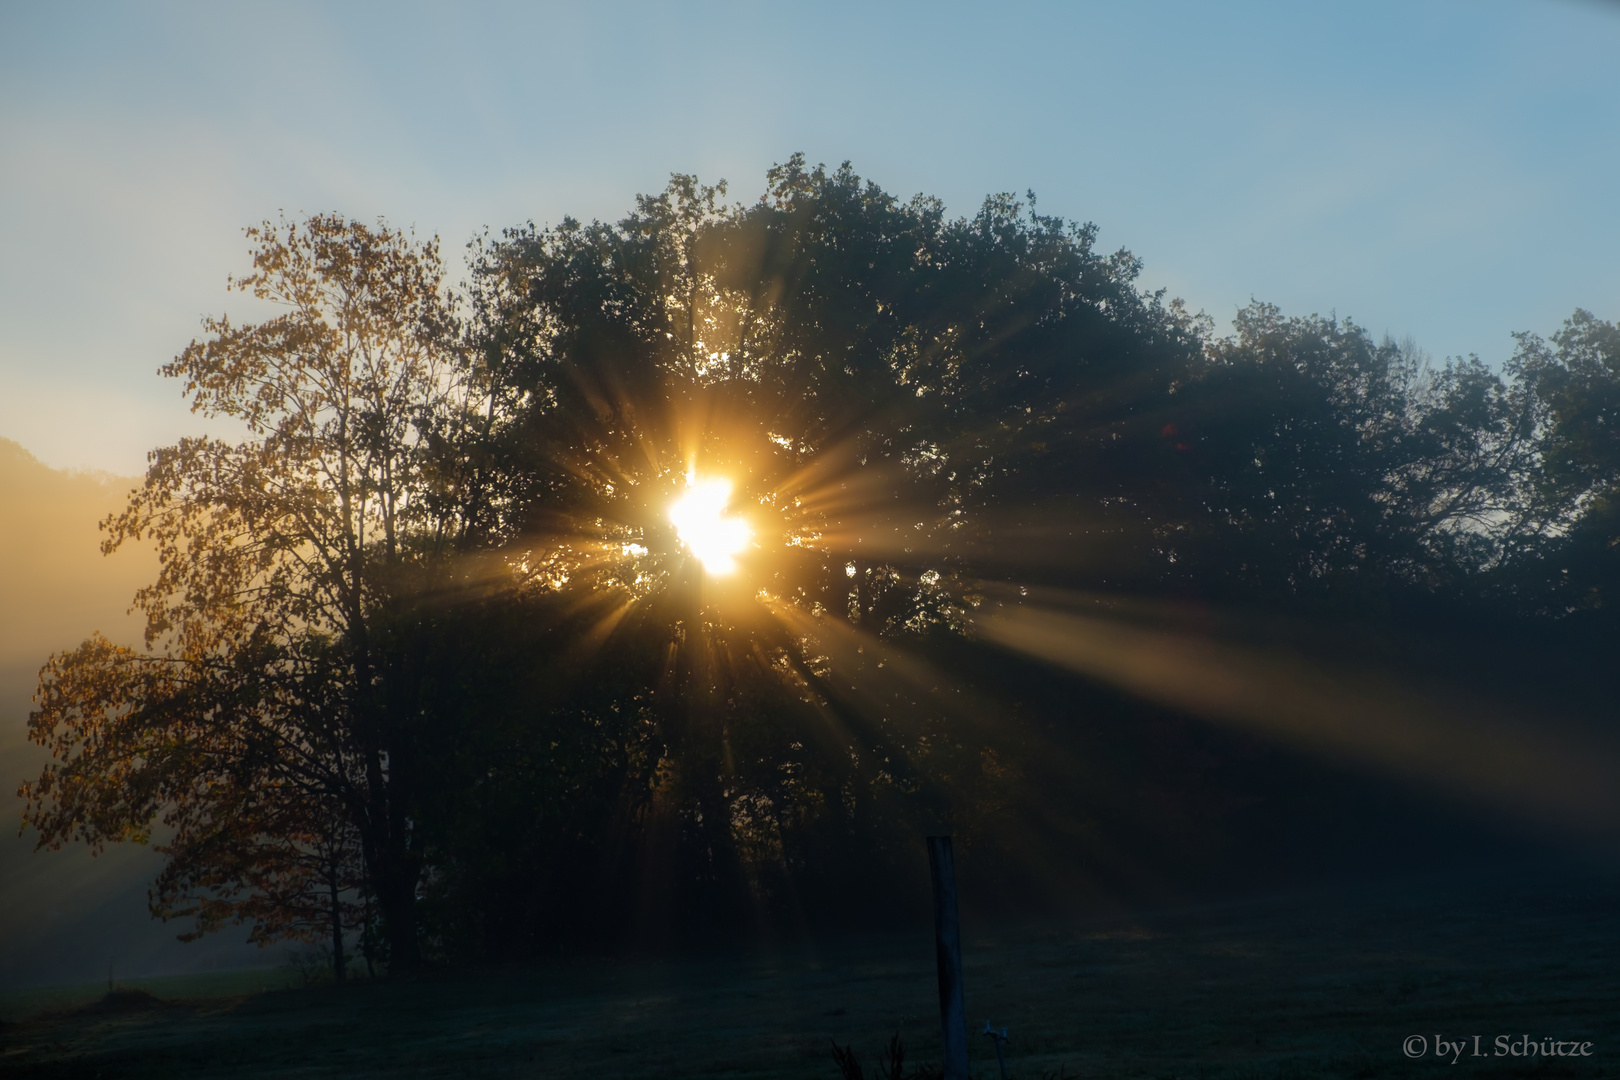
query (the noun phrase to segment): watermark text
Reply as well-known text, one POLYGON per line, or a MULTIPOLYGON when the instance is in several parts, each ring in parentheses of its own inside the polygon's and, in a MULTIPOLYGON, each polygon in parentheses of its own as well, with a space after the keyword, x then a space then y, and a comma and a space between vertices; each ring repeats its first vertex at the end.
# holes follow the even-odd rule
POLYGON ((1413 1059, 1429 1057, 1455 1064, 1465 1057, 1508 1057, 1529 1058, 1592 1057, 1594 1044, 1590 1041, 1564 1040, 1548 1037, 1537 1039, 1527 1034, 1486 1036, 1477 1035, 1449 1037, 1441 1035, 1412 1034, 1403 1041, 1402 1048, 1406 1056, 1413 1059))

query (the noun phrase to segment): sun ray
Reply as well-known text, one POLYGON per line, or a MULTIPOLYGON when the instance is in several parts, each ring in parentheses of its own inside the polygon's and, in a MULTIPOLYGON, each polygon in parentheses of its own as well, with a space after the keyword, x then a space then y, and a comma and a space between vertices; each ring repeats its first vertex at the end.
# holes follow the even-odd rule
MULTIPOLYGON (((1002 647, 1216 723, 1239 727, 1331 758, 1352 761, 1437 786, 1476 801, 1511 808, 1547 822, 1620 833, 1620 800, 1613 783, 1620 747, 1612 735, 1556 722, 1552 717, 1519 715, 1510 707, 1456 688, 1413 685, 1391 673, 1309 660, 1296 652, 1247 644, 1219 633, 1207 613, 1200 628, 1177 627, 1166 611, 1151 619, 1152 604, 1090 604, 1085 611, 1061 610, 1009 597, 1005 603, 991 603, 972 620, 978 635, 1002 647)), ((1052 600, 1058 590, 1042 590, 1052 600)))

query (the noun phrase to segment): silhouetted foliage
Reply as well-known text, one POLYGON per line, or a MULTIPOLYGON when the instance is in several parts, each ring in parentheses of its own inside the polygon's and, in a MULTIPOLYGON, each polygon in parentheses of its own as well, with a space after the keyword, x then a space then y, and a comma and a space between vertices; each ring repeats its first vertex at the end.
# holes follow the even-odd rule
POLYGON ((1577 613, 1612 626, 1620 593, 1620 328, 1579 310, 1549 342, 1531 334, 1520 334, 1512 366, 1539 408, 1538 468, 1529 473, 1537 519, 1515 573, 1520 605, 1553 616, 1577 613))
POLYGON ((620 222, 521 227, 475 243, 467 295, 443 289, 436 246, 332 217, 255 231, 253 290, 288 305, 285 317, 240 329, 220 319, 170 366, 200 409, 245 420, 252 436, 237 446, 192 440, 161 451, 108 541, 157 540, 163 574, 137 598, 150 626, 144 651, 93 640, 45 666, 32 732, 59 757, 26 792, 42 841, 148 839, 160 820, 170 861, 153 894, 157 913, 196 916, 198 932, 247 919, 261 938, 351 932, 362 924, 400 970, 419 954, 517 959, 577 943, 774 931, 905 913, 920 878, 917 836, 949 827, 1014 891, 1035 892, 1030 863, 1062 885, 1129 870, 1130 853, 1154 849, 1189 867, 1220 858, 1223 824, 1255 796, 1263 749, 1007 656, 976 639, 975 620, 1003 599, 1047 592, 1390 627, 1416 616, 1518 629, 1572 616, 1613 619, 1620 496, 1620 331, 1581 311, 1548 343, 1527 334, 1503 375, 1470 358, 1433 366, 1414 345, 1375 340, 1355 323, 1250 304, 1223 338, 1206 318, 1136 286, 1137 260, 1096 250, 1096 229, 1036 213, 1034 202, 996 195, 969 219, 796 157, 770 171, 758 202, 727 206, 724 190, 681 175, 620 222), (736 580, 707 576, 674 535, 667 508, 695 472, 731 477, 758 541, 736 580))

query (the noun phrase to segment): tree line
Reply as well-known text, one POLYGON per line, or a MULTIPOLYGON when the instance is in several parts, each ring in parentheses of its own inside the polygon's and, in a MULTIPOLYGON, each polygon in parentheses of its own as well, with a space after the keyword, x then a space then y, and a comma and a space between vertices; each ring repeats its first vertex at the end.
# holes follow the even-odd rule
POLYGON ((882 905, 924 830, 947 827, 991 850, 1034 828, 1065 835, 1059 792, 1072 780, 1049 750, 1088 717, 1025 692, 1030 673, 975 639, 974 614, 992 591, 1043 589, 1385 623, 1424 617, 1610 636, 1620 580, 1620 329, 1580 310, 1548 339, 1525 333, 1501 372, 1472 357, 1436 364, 1412 344, 1376 339, 1356 323, 1250 304, 1223 337, 1205 316, 1138 286, 1135 257, 1097 249, 1095 228, 1036 213, 1034 201, 996 195, 968 219, 797 157, 771 170, 752 205, 679 174, 620 221, 516 227, 470 245, 467 282, 451 287, 438 242, 331 214, 248 229, 252 270, 231 284, 281 309, 257 324, 215 319, 162 373, 181 382, 196 411, 240 423, 241 441, 194 438, 158 450, 103 545, 154 544, 161 573, 134 598, 147 623, 140 645, 91 638, 44 665, 29 732, 54 759, 22 792, 41 844, 152 842, 168 857, 150 906, 197 934, 246 923, 254 940, 327 940, 341 978, 347 957, 406 973, 435 958, 535 956, 565 944, 810 923, 882 905), (735 580, 708 577, 679 544, 666 510, 692 470, 731 477, 756 542, 735 580))

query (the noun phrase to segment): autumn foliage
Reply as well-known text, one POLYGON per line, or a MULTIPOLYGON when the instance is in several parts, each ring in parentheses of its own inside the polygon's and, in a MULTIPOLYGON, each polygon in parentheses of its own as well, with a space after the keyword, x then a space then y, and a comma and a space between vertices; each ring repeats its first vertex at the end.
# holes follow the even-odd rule
MULTIPOLYGON (((107 545, 154 544, 161 572, 134 600, 148 626, 140 648, 93 638, 45 664, 30 732, 55 760, 24 792, 41 843, 151 841, 168 856, 151 908, 200 932, 245 922, 256 939, 320 938, 406 972, 428 955, 531 955, 564 939, 813 922, 849 903, 876 904, 913 869, 917 834, 949 827, 1007 873, 1084 854, 1091 876, 1122 866, 1133 842, 1105 794, 1137 765, 1063 696, 974 636, 983 605, 1041 594, 1233 607, 1335 621, 1488 620, 1504 625, 1613 625, 1620 348, 1614 327, 1581 312, 1551 343, 1527 336, 1504 374, 1467 359, 1434 366, 1415 346, 1375 341, 1356 324, 1251 305, 1222 338, 1207 319, 1137 287, 1135 258, 1096 250, 1096 233, 1001 195, 966 220, 794 157, 750 206, 681 176, 620 222, 520 228, 474 243, 465 290, 448 287, 437 242, 331 215, 249 229, 253 270, 234 284, 283 312, 256 325, 216 319, 162 373, 181 381, 196 410, 244 425, 241 442, 191 439, 158 450, 126 510, 106 521, 107 545), (727 476, 755 537, 734 577, 707 576, 681 549, 666 508, 696 473, 727 476)), ((1199 793, 1215 766, 1178 742, 1186 805, 1163 812, 1177 858, 1196 861, 1227 802, 1199 793)))

